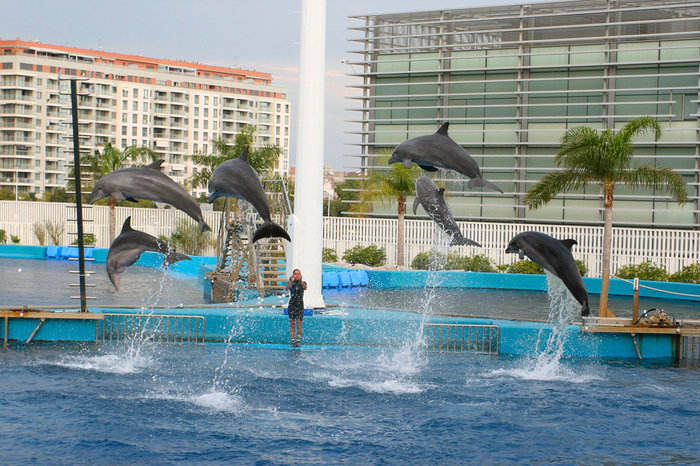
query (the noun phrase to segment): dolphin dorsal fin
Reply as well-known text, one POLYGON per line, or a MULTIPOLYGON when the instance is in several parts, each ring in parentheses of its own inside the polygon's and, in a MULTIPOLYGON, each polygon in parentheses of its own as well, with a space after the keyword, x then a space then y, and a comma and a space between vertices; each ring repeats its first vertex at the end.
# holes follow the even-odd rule
POLYGON ((164 159, 159 159, 145 166, 147 167, 144 168, 147 168, 155 170, 160 171, 163 169, 162 164, 164 163, 164 159))
POLYGON ((440 134, 445 136, 449 136, 448 135, 449 122, 446 122, 441 125, 441 126, 436 132, 436 134, 440 134))
POLYGON ((247 163, 249 163, 248 158, 248 154, 249 146, 246 146, 243 150, 238 157, 238 159, 245 161, 247 163))
POLYGON ((446 188, 441 187, 437 190, 439 194, 440 195, 444 197, 445 189, 446 188))
POLYGON ((570 252, 571 250, 573 245, 574 245, 578 244, 576 240, 572 239, 565 239, 560 241, 570 252))
POLYGON ((123 225, 121 232, 122 234, 129 231, 132 231, 133 229, 131 226, 130 222, 131 216, 130 216, 128 217, 127 217, 123 225))

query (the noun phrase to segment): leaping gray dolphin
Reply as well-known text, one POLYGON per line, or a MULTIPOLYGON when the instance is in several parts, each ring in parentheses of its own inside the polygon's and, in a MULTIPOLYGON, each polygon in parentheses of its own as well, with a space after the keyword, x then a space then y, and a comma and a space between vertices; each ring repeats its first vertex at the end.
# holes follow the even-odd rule
POLYGON ((143 199, 167 203, 184 212, 198 222, 201 232, 210 231, 210 227, 206 223, 203 218, 200 206, 181 186, 162 172, 162 158, 144 167, 132 167, 116 170, 102 177, 95 185, 92 191, 90 203, 112 195, 116 200, 130 200, 143 199))
POLYGON ((416 214, 418 205, 421 204, 432 220, 440 226, 450 237, 450 245, 466 245, 481 246, 480 244, 464 237, 452 215, 444 197, 445 188, 439 188, 428 176, 421 176, 416 181, 416 197, 413 204, 413 213, 416 214))
POLYGON ((470 178, 469 188, 484 186, 490 189, 503 193, 500 188, 483 177, 476 161, 458 144, 448 136, 449 122, 445 122, 434 134, 419 136, 400 143, 394 150, 388 164, 403 162, 406 168, 410 168, 413 161, 425 171, 435 171, 439 168, 451 169, 470 178))
POLYGON ((143 232, 131 228, 130 221, 130 216, 125 220, 121 232, 113 242, 109 249, 106 260, 106 267, 109 278, 117 291, 119 290, 120 280, 121 275, 126 267, 133 265, 139 258, 142 252, 147 251, 154 251, 165 255, 163 262, 164 267, 181 260, 192 260, 189 256, 178 253, 168 248, 167 244, 158 238, 143 232))
POLYGON ((290 237, 282 227, 272 222, 268 202, 260 179, 256 171, 250 165, 248 161, 248 146, 237 158, 225 161, 216 168, 210 178, 208 185, 209 192, 207 198, 209 204, 220 197, 231 197, 246 200, 253 206, 265 222, 254 232, 253 243, 262 238, 269 237, 282 237, 291 242, 290 237))
POLYGON ((574 297, 582 306, 581 316, 589 316, 588 295, 579 270, 571 252, 572 246, 578 243, 573 239, 559 240, 543 233, 532 231, 525 231, 512 238, 506 250, 507 253, 518 253, 520 259, 527 257, 555 275, 561 280, 574 297))

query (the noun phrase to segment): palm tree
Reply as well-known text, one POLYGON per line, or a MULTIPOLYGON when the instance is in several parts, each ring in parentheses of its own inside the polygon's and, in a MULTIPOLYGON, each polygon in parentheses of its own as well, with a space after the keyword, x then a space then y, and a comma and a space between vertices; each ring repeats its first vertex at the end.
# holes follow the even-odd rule
POLYGON ((420 171, 417 167, 406 168, 401 164, 391 164, 389 169, 374 170, 366 180, 359 197, 361 202, 357 207, 362 213, 369 203, 377 202, 381 205, 387 205, 395 200, 397 201, 397 211, 398 215, 397 228, 397 266, 404 266, 405 221, 406 203, 406 196, 414 191, 416 178, 420 175, 420 171))
POLYGON ((255 126, 247 125, 235 138, 232 145, 225 139, 212 139, 212 153, 208 154, 199 153, 188 156, 201 168, 187 181, 192 188, 206 187, 213 172, 221 163, 238 157, 245 147, 249 147, 248 159, 251 166, 261 175, 273 169, 281 151, 280 147, 276 145, 265 145, 256 148, 252 147, 253 137, 256 130, 255 126))
POLYGON ((682 205, 687 199, 686 184, 680 175, 667 168, 636 164, 631 167, 633 146, 631 141, 635 136, 644 134, 648 131, 654 131, 655 141, 661 137, 662 131, 657 119, 647 116, 632 119, 619 131, 614 133, 610 128, 600 133, 589 127, 578 127, 569 129, 562 138, 562 143, 555 160, 557 166, 563 166, 562 170, 547 174, 526 194, 525 203, 530 209, 535 209, 547 203, 561 192, 583 188, 589 183, 598 183, 604 196, 604 217, 601 296, 599 316, 604 317, 611 315, 608 306, 608 298, 612 234, 612 217, 613 195, 616 184, 621 183, 629 187, 643 187, 657 189, 664 189, 682 205))
MULTIPOLYGON (((148 147, 131 146, 126 148, 123 152, 118 149, 108 142, 102 150, 102 152, 97 151, 93 154, 84 155, 80 162, 88 166, 85 170, 91 173, 91 185, 93 185, 103 176, 118 169, 147 164, 158 159, 157 153, 148 147)), ((116 199, 110 195, 109 202, 110 209, 109 214, 109 241, 111 245, 116 235, 115 212, 116 199)))

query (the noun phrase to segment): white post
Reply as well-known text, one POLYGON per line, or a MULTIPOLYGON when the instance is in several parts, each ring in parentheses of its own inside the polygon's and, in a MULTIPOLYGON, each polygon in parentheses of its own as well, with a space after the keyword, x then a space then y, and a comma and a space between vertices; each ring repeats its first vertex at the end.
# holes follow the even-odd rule
POLYGON ((298 128, 297 137, 294 213, 291 218, 292 245, 288 252, 287 271, 290 276, 294 268, 299 268, 308 286, 304 298, 305 306, 317 308, 325 307, 322 292, 322 271, 321 266, 323 231, 323 184, 325 69, 326 0, 302 0, 299 85, 299 107, 297 119, 298 128))

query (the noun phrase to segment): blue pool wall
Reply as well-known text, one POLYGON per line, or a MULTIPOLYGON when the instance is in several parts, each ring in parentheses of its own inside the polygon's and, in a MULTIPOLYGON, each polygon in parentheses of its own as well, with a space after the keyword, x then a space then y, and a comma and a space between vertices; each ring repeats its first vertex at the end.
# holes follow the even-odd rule
MULTIPOLYGON (((369 287, 375 289, 398 288, 421 288, 429 285, 447 288, 468 288, 547 291, 546 276, 540 275, 447 271, 434 272, 426 271, 389 271, 368 269, 369 287)), ((213 271, 216 265, 216 258, 204 256, 191 256, 192 261, 181 261, 170 266, 167 271, 176 278, 195 284, 201 289, 205 288, 204 273, 213 271)), ((640 297, 700 301, 700 284, 649 281, 641 279, 640 284, 661 290, 695 296, 672 295, 646 288, 640 288, 640 297)), ((46 246, 0 245, 0 257, 35 259, 46 259, 46 246)), ((610 295, 633 296, 632 285, 626 282, 612 279, 610 283, 610 295)), ((163 255, 147 251, 142 254, 137 264, 145 266, 161 267, 163 255)), ((600 294, 602 279, 593 277, 583 277, 584 282, 589 294, 600 294)), ((105 263, 108 250, 104 248, 93 248, 94 263, 105 263)), ((323 264, 323 272, 350 270, 336 265, 323 264)))
MULTIPOLYGON (((343 315, 324 315, 320 313, 304 317, 303 344, 326 345, 397 347, 407 346, 416 340, 422 316, 414 313, 360 309, 347 309, 343 315)), ((236 306, 157 309, 156 314, 204 316, 206 321, 206 340, 212 342, 271 344, 289 344, 288 317, 283 315, 282 306, 276 307, 267 302, 236 306)), ((499 326, 499 355, 534 356, 543 349, 552 328, 545 323, 533 322, 432 316, 428 322, 499 326)), ((583 333, 578 325, 566 326, 567 339, 564 348, 564 357, 608 360, 613 359, 636 359, 637 355, 630 335, 583 333)), ((94 342, 101 334, 101 325, 91 320, 48 320, 34 336, 34 341, 57 341, 94 342)), ((640 334, 636 337, 642 358, 674 358, 676 349, 672 336, 640 334)), ((18 341, 26 341, 38 324, 38 319, 13 319, 8 338, 18 341)), ((95 313, 139 313, 137 309, 90 308, 95 313)), ((0 325, 0 338, 4 337, 4 327, 0 325)))

